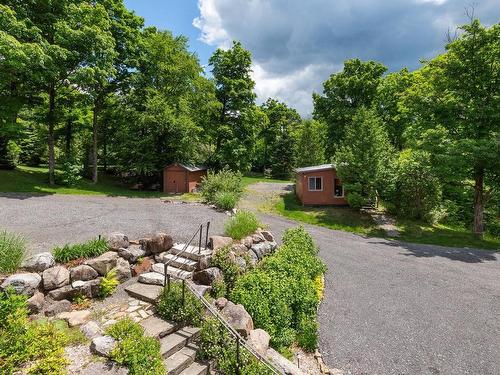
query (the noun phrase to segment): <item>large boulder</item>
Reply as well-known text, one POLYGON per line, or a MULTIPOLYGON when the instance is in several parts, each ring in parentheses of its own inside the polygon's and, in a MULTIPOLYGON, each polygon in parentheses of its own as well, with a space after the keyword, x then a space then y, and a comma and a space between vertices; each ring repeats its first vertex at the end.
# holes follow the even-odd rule
POLYGON ((99 257, 87 260, 85 264, 93 268, 97 271, 99 275, 104 276, 112 269, 116 267, 117 261, 119 257, 117 253, 112 251, 108 251, 99 256, 99 257))
POLYGON ((251 249, 255 254, 259 260, 263 258, 266 255, 270 254, 273 250, 273 244, 269 242, 265 241, 266 242, 262 242, 252 245, 251 249))
POLYGON ((116 264, 115 271, 116 269, 116 275, 117 279, 121 282, 123 282, 131 278, 132 276, 129 262, 126 260, 122 258, 118 258, 116 264))
POLYGON ((254 329, 253 321, 251 317, 245 309, 243 305, 237 303, 237 305, 230 301, 228 301, 225 307, 220 311, 226 318, 229 324, 244 337, 248 337, 249 333, 254 329))
POLYGON ((93 268, 88 265, 83 264, 81 265, 80 265, 70 269, 70 277, 72 282, 79 281, 77 280, 86 281, 93 280, 99 276, 98 272, 93 268))
POLYGON ((52 317, 57 315, 63 312, 71 311, 72 309, 72 305, 70 301, 66 300, 62 300, 56 301, 52 301, 45 309, 44 314, 48 317, 52 317))
POLYGON ((44 304, 45 298, 44 294, 38 291, 36 291, 27 301, 27 305, 28 309, 31 314, 35 314, 39 313, 42 309, 44 304))
POLYGON ((67 312, 63 312, 57 315, 57 318, 63 320, 67 321, 70 327, 79 326, 85 323, 89 320, 90 320, 91 315, 91 311, 89 310, 77 310, 75 311, 67 312))
POLYGON ((248 236, 244 238, 241 241, 241 243, 247 247, 249 249, 253 244, 252 236, 248 236))
POLYGON ((231 237, 217 236, 211 236, 209 240, 209 247, 214 251, 227 246, 231 245, 233 241, 231 237))
POLYGON ((12 288, 16 294, 23 294, 28 296, 32 296, 38 288, 42 280, 41 276, 36 273, 18 273, 7 277, 0 286, 0 290, 5 290, 8 288, 12 288))
POLYGON ((42 253, 36 254, 28 258, 21 263, 21 268, 25 269, 31 272, 42 272, 47 269, 54 266, 56 264, 54 256, 49 252, 44 252, 42 253))
POLYGON ((106 234, 106 239, 108 246, 109 250, 117 251, 121 248, 128 248, 129 246, 129 240, 127 236, 122 233, 118 232, 114 232, 107 235, 106 234))
POLYGON ((146 252, 146 255, 153 255, 168 251, 173 247, 173 240, 172 236, 162 232, 158 232, 152 237, 147 239, 143 239, 140 241, 143 248, 146 252))
POLYGON ((90 348, 91 352, 95 354, 100 356, 109 357, 109 356, 111 352, 114 348, 116 344, 116 341, 110 336, 99 336, 94 338, 93 337, 90 348))
POLYGON ((282 370, 283 373, 290 375, 306 375, 298 366, 287 359, 282 355, 272 348, 269 348, 266 353, 266 357, 269 359, 282 370))
POLYGON ((56 266, 45 270, 42 275, 43 281, 43 286, 44 290, 49 291, 55 289, 60 288, 70 283, 70 272, 66 267, 62 266, 56 266))
POLYGON ((275 242, 275 240, 274 236, 271 232, 267 231, 260 231, 259 234, 267 241, 271 242, 275 242))
POLYGON ((133 266, 132 271, 133 276, 136 276, 150 271, 151 270, 154 263, 153 262, 150 258, 144 258, 143 262, 138 263, 133 266))
POLYGON ((255 329, 249 332, 248 340, 249 344, 257 350, 260 354, 265 356, 268 349, 269 348, 270 336, 265 330, 261 329, 255 329))
POLYGON ((63 287, 49 291, 48 296, 55 301, 65 300, 63 299, 71 300, 78 294, 79 290, 72 287, 72 285, 65 285, 63 287))
POLYGON ((90 340, 91 340, 99 336, 103 335, 103 331, 95 321, 89 321, 81 326, 80 329, 85 336, 90 340))
POLYGON ((231 247, 231 251, 237 256, 241 256, 247 253, 248 252, 248 248, 243 244, 241 243, 237 243, 239 244, 235 244, 231 247))
POLYGON ((127 248, 120 248, 118 251, 118 255, 131 263, 135 263, 137 262, 139 258, 143 257, 146 255, 146 251, 141 248, 141 246, 137 245, 131 245, 127 248))
POLYGON ((252 240, 253 244, 257 244, 265 241, 265 239, 261 234, 257 232, 258 233, 253 234, 252 236, 252 240))
POLYGON ((164 279, 165 281, 164 275, 161 274, 157 272, 148 272, 140 275, 139 276, 138 281, 141 283, 153 285, 158 285, 163 286, 164 284, 164 279))
POLYGON ((212 283, 216 280, 221 280, 224 278, 220 269, 216 267, 211 267, 200 271, 195 272, 193 275, 193 281, 203 285, 212 285, 212 283))

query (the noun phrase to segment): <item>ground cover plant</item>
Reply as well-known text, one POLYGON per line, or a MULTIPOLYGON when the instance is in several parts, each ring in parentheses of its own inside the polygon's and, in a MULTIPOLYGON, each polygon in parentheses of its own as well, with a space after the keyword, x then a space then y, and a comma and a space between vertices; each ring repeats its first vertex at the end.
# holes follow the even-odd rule
POLYGON ((271 335, 271 346, 285 353, 295 341, 306 350, 313 351, 317 345, 317 333, 316 314, 320 299, 318 291, 318 278, 324 274, 326 267, 317 255, 318 250, 311 237, 302 227, 287 229, 283 237, 283 245, 273 254, 267 257, 252 270, 238 278, 231 294, 231 301, 243 304, 253 319, 255 326, 265 330, 271 335))
POLYGON ((83 258, 89 258, 98 256, 102 254, 108 250, 108 246, 106 240, 102 238, 90 240, 84 243, 76 244, 67 244, 62 247, 57 247, 53 249, 53 254, 56 261, 61 263, 65 263, 72 260, 83 258))
POLYGON ((117 344, 110 354, 110 358, 116 362, 128 368, 130 375, 165 375, 166 371, 160 351, 160 343, 154 338, 145 336, 143 327, 129 319, 123 319, 110 326, 105 333, 117 340, 117 344))
POLYGON ((243 193, 242 175, 238 172, 234 172, 227 169, 224 169, 216 173, 209 171, 206 177, 204 177, 201 186, 201 195, 206 202, 213 204, 222 209, 229 210, 235 207, 243 193))
POLYGON ((258 220, 256 216, 252 212, 246 211, 238 211, 225 225, 225 233, 229 236, 234 239, 239 240, 255 232, 261 225, 258 220))
POLYGON ((105 298, 113 294, 119 284, 119 280, 117 278, 115 269, 112 269, 101 279, 99 287, 99 297, 101 298, 105 298))
POLYGON ((26 242, 23 237, 6 231, 0 231, 0 272, 13 272, 19 267, 24 256, 26 251, 26 242))
POLYGON ((187 286, 185 287, 184 296, 184 301, 183 298, 182 282, 171 282, 169 290, 166 286, 160 296, 157 306, 157 312, 163 319, 173 321, 187 325, 200 326, 204 312, 202 303, 193 295, 187 286))

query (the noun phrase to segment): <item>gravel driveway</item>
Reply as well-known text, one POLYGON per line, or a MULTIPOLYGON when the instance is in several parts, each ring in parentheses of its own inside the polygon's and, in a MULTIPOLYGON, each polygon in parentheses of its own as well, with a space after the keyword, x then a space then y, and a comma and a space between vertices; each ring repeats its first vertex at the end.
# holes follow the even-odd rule
POLYGON ((223 224, 227 217, 224 213, 220 213, 204 205, 194 204, 167 204, 156 198, 135 198, 92 196, 8 194, 0 193, 0 228, 23 234, 29 241, 29 247, 32 252, 50 251, 53 247, 87 240, 112 231, 121 231, 133 239, 149 235, 156 231, 162 231, 172 234, 176 242, 189 240, 200 224, 211 221, 211 234, 219 234, 223 233, 223 224))

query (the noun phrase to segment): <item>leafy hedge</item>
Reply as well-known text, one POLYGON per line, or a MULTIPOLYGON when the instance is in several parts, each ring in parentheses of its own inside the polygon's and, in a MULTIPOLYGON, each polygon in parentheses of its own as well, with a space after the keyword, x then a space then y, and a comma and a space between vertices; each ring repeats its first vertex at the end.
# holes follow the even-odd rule
POLYGON ((227 210, 234 208, 244 192, 241 173, 232 171, 225 169, 216 173, 209 171, 206 177, 204 177, 201 186, 201 192, 202 196, 206 202, 214 204, 218 207, 227 210))
POLYGON ((265 330, 271 335, 271 345, 280 351, 284 351, 296 342, 306 350, 313 351, 317 345, 317 327, 316 318, 320 297, 318 290, 318 280, 327 269, 317 255, 318 250, 311 237, 302 227, 286 230, 283 239, 283 244, 274 254, 267 257, 254 269, 243 276, 239 277, 231 294, 231 301, 243 304, 253 319, 255 326, 265 330))
POLYGON ((93 239, 81 244, 72 244, 74 245, 67 244, 62 247, 57 247, 53 249, 54 258, 57 262, 64 263, 73 260, 81 258, 89 258, 98 256, 102 254, 108 250, 107 241, 102 238, 100 239, 93 239))

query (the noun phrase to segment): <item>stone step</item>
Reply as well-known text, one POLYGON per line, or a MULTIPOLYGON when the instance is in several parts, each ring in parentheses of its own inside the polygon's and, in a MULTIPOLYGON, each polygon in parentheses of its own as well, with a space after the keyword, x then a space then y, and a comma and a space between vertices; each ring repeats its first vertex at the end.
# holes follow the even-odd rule
POLYGON ((160 339, 161 350, 160 348, 161 354, 164 358, 168 358, 181 349, 193 340, 199 336, 200 329, 193 327, 185 327, 175 332, 160 339))
POLYGON ((163 288, 162 286, 154 285, 150 285, 138 283, 135 283, 126 287, 125 290, 129 295, 133 297, 149 303, 155 303, 163 288))
POLYGON ((170 255, 171 254, 177 255, 182 254, 183 257, 191 259, 195 261, 198 261, 201 257, 205 256, 210 255, 212 254, 212 250, 208 249, 206 249, 202 247, 200 251, 198 246, 189 245, 184 252, 182 251, 185 245, 186 244, 174 244, 174 245, 169 251, 170 255))
MULTIPOLYGON (((183 270, 171 265, 169 265, 167 271, 167 273, 173 277, 173 278, 182 279, 190 279, 192 276, 193 272, 183 270)), ((164 275, 164 264, 162 263, 157 263, 152 266, 154 272, 161 273, 159 274, 164 275)))
POLYGON ((174 267, 188 271, 193 271, 197 268, 198 262, 194 260, 187 258, 182 255, 168 254, 167 254, 163 257, 162 262, 164 263, 168 263, 169 267, 174 266, 174 267))
POLYGON ((178 325, 166 321, 158 317, 153 315, 143 320, 139 323, 144 329, 146 335, 157 338, 161 338, 174 332, 178 329, 178 325))
POLYGON ((189 344, 173 354, 167 358, 164 362, 165 366, 167 369, 167 375, 178 375, 193 364, 196 356, 197 347, 191 344, 189 344))
POLYGON ((197 362, 194 362, 187 368, 180 373, 180 375, 204 375, 208 374, 208 366, 197 362))

